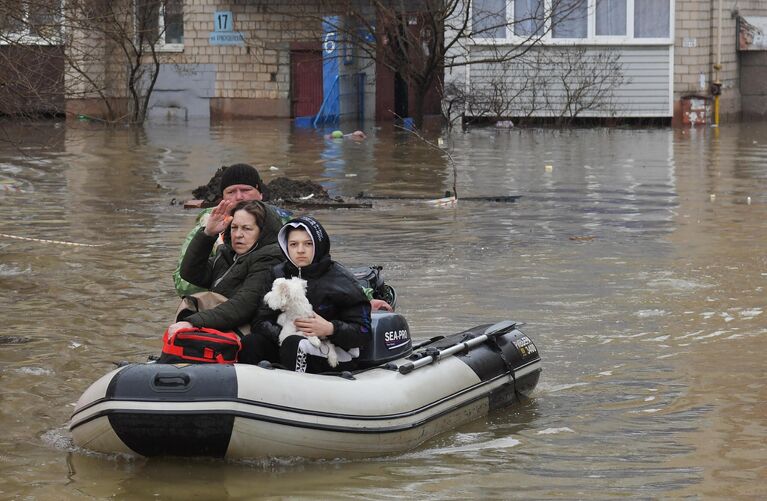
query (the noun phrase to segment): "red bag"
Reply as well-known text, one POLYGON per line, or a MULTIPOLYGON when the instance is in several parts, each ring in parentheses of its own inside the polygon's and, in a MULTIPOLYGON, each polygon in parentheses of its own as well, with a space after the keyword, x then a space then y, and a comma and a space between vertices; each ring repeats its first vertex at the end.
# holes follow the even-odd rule
POLYGON ((214 329, 193 327, 180 329, 170 339, 167 329, 164 334, 162 354, 156 362, 169 364, 178 363, 214 363, 229 364, 237 362, 237 357, 242 345, 239 335, 233 332, 222 332, 214 329))

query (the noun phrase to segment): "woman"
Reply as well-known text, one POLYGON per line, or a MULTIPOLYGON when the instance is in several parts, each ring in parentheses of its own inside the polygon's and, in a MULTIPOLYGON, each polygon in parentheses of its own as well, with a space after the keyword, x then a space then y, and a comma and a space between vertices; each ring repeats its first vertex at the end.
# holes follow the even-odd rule
POLYGON ((223 331, 234 330, 243 325, 249 324, 257 311, 264 295, 271 286, 271 268, 285 260, 277 243, 277 233, 280 226, 280 217, 259 201, 245 201, 235 204, 231 201, 223 200, 211 213, 205 227, 200 229, 189 244, 180 269, 182 278, 193 284, 225 296, 228 300, 212 308, 194 313, 170 326, 168 331, 171 336, 180 328, 205 327, 223 331), (220 232, 224 232, 224 243, 219 246, 214 256, 209 256, 220 232))
POLYGON ((303 372, 317 373, 331 371, 354 370, 361 349, 368 343, 371 331, 370 303, 353 275, 341 265, 331 260, 329 236, 319 222, 313 218, 305 216, 290 221, 283 226, 278 235, 278 243, 289 260, 274 268, 272 279, 299 277, 307 281, 307 297, 314 310, 313 316, 296 320, 294 325, 307 336, 326 338, 334 345, 339 365, 332 369, 327 360, 326 346, 315 347, 304 336, 290 336, 278 347, 278 339, 281 327, 275 322, 279 312, 270 310, 266 305, 262 305, 252 333, 244 338, 240 361, 246 363, 257 363, 262 360, 278 362, 288 369, 303 372))

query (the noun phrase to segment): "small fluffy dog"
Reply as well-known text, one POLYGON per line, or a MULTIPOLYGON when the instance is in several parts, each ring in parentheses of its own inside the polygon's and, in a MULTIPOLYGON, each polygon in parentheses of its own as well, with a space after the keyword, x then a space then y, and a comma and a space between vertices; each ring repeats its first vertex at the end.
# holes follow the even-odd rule
POLYGON ((330 366, 335 367, 339 364, 335 348, 331 342, 316 336, 306 336, 294 326, 293 321, 299 318, 307 318, 314 314, 312 306, 306 297, 307 282, 300 278, 294 277, 289 279, 277 278, 273 283, 272 289, 264 297, 265 302, 272 310, 279 310, 283 312, 278 316, 277 323, 282 327, 279 337, 280 346, 289 335, 301 335, 305 337, 324 354, 325 350, 321 346, 327 349, 327 359, 330 366))

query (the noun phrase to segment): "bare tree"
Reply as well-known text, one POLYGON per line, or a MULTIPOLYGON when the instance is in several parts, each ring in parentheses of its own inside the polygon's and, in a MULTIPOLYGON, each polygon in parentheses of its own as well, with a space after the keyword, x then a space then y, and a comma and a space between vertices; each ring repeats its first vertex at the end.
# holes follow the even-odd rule
POLYGON ((549 48, 544 49, 540 47, 522 57, 498 64, 496 71, 481 79, 476 79, 469 88, 451 83, 451 109, 444 110, 449 113, 459 102, 468 116, 462 119, 499 120, 511 118, 549 117, 556 126, 567 126, 585 113, 596 112, 603 116, 615 110, 615 91, 626 81, 619 52, 608 49, 589 49, 581 47, 549 48))
POLYGON ((592 51, 582 47, 577 49, 559 50, 549 56, 549 67, 553 68, 558 81, 561 85, 562 97, 556 122, 560 125, 570 125, 574 120, 585 112, 590 111, 612 112, 615 108, 614 92, 625 80, 620 55, 617 51, 607 49, 592 51))
POLYGON ((440 92, 442 96, 441 105, 441 112, 446 121, 447 127, 452 128, 456 122, 464 123, 466 118, 465 112, 470 98, 465 85, 460 85, 455 82, 449 82, 443 86, 440 92))
POLYGON ((27 113, 54 113, 63 108, 63 97, 61 90, 63 83, 61 46, 31 43, 42 38, 51 36, 50 17, 54 11, 50 1, 24 3, 20 1, 0 0, 0 113, 12 115, 27 113), (32 3, 36 4, 35 15, 29 15, 32 3))
POLYGON ((140 124, 146 119, 150 98, 160 70, 160 57, 156 47, 163 37, 168 23, 160 21, 162 16, 181 16, 181 0, 36 0, 32 1, 0 0, 0 19, 3 15, 6 21, 0 25, 0 40, 3 44, 0 56, 3 66, 0 87, 17 99, 16 109, 2 111, 21 114, 40 111, 29 105, 32 101, 44 103, 51 99, 60 102, 59 111, 63 108, 63 98, 90 104, 85 112, 98 116, 106 122, 140 124), (36 56, 59 69, 48 73, 49 81, 40 81, 30 63, 36 56), (7 82, 13 82, 11 89, 7 82))
POLYGON ((467 110, 471 118, 488 118, 499 120, 517 116, 514 109, 520 106, 520 96, 534 98, 529 104, 531 110, 535 109, 535 102, 536 90, 533 84, 535 80, 528 77, 519 79, 517 75, 510 75, 510 64, 504 64, 501 71, 490 78, 485 85, 469 91, 467 102, 467 110))
POLYGON ((534 47, 558 24, 585 5, 586 0, 551 0, 548 9, 539 8, 526 11, 520 10, 513 19, 506 19, 506 1, 478 2, 474 0, 321 0, 321 8, 310 12, 296 8, 290 12, 280 11, 280 7, 270 7, 271 11, 291 16, 315 17, 320 22, 320 13, 336 12, 341 20, 334 28, 346 42, 358 48, 368 57, 401 77, 412 91, 414 109, 409 111, 417 126, 422 125, 427 95, 432 88, 444 91, 442 83, 444 70, 469 65, 507 62, 523 56, 534 47), (513 44, 489 44, 481 57, 469 58, 454 55, 475 42, 495 36, 502 31, 514 32, 518 37, 513 44))

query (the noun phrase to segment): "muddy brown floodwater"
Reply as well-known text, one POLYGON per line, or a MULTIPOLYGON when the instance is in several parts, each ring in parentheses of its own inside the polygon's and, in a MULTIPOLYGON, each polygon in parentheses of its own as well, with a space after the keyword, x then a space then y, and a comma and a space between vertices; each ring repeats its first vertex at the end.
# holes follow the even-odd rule
POLYGON ((294 131, 286 121, 262 121, 224 125, 148 126, 141 133, 59 124, 2 124, 4 142, 0 143, 0 320, 0 499, 249 499, 260 497, 303 499, 703 498, 754 499, 767 497, 767 312, 767 124, 727 124, 719 130, 626 129, 508 130, 479 129, 443 135, 455 162, 459 196, 522 196, 514 203, 461 200, 456 207, 434 207, 417 200, 376 200, 368 210, 319 210, 314 213, 331 233, 334 258, 348 264, 379 263, 398 292, 399 310, 407 316, 415 337, 422 338, 508 318, 520 321, 541 352, 545 368, 533 399, 447 433, 406 454, 360 461, 305 461, 301 459, 237 462, 172 459, 129 459, 94 454, 75 448, 65 427, 75 401, 86 387, 120 360, 140 361, 158 352, 162 333, 176 305, 170 278, 182 239, 196 215, 168 202, 186 198, 220 166, 243 161, 259 165, 266 180, 282 175, 319 181, 333 197, 360 193, 436 198, 452 187, 453 172, 444 155, 401 131, 370 128, 365 142, 325 140, 320 132, 294 131))

